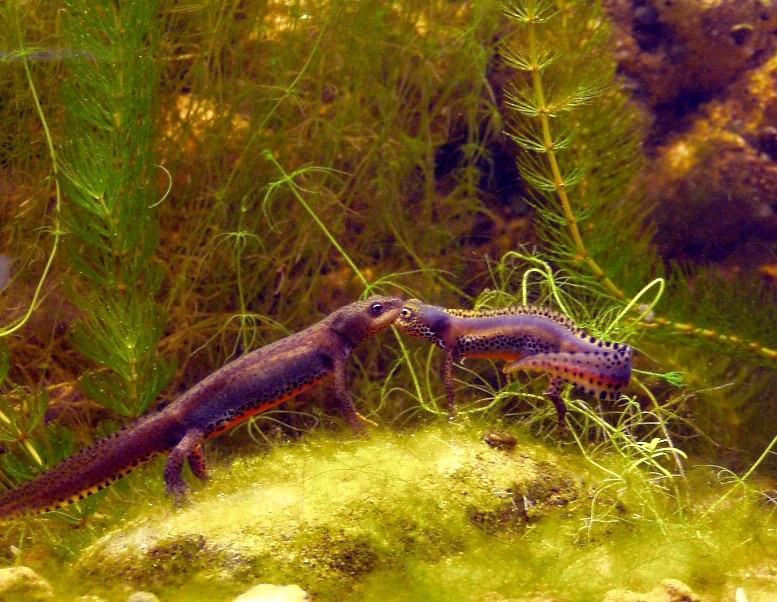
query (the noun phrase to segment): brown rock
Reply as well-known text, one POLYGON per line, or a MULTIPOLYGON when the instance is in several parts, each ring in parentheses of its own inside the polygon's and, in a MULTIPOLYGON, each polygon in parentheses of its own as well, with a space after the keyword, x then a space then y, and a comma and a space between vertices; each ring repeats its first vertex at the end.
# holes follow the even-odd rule
POLYGON ((656 205, 654 221, 657 226, 656 239, 662 252, 666 256, 716 261, 724 259, 737 250, 756 242, 769 242, 777 240, 777 100, 777 56, 730 87, 724 99, 705 104, 693 125, 685 132, 671 139, 657 150, 657 154, 645 177, 645 187, 649 197, 656 205))
POLYGON ((622 71, 638 84, 639 92, 652 107, 686 101, 680 97, 710 97, 732 82, 745 70, 764 62, 775 49, 777 41, 772 33, 777 25, 777 6, 766 0, 605 0, 605 5, 614 22, 616 52, 622 71))

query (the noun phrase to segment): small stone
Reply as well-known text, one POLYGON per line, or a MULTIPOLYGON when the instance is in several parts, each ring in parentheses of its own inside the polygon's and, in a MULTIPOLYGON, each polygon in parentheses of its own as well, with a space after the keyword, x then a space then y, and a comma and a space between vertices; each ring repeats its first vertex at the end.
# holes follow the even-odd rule
POLYGON ((142 591, 138 591, 133 593, 127 598, 126 602, 160 602, 158 597, 154 594, 150 592, 142 591))
POLYGON ((233 602, 307 602, 311 599, 306 592, 296 585, 292 585, 282 586, 270 584, 261 584, 254 587, 237 597, 233 602))
POLYGON ((486 444, 493 448, 503 450, 510 450, 515 448, 517 444, 517 440, 515 436, 505 431, 494 430, 488 430, 485 434, 482 439, 486 444))
POLYGON ((53 600, 54 594, 51 585, 28 567, 20 566, 0 569, 0 601, 5 602, 39 602, 53 600))

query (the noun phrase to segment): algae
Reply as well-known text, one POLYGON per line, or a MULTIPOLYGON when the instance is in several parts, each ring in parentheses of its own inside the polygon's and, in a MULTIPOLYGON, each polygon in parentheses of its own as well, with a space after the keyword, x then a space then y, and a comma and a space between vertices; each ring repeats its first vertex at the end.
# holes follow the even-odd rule
POLYGON ((647 508, 639 487, 662 488, 640 472, 622 486, 618 516, 609 515, 592 529, 588 523, 600 507, 610 506, 606 469, 619 471, 620 458, 601 452, 593 465, 571 445, 553 451, 520 428, 504 426, 519 441, 513 450, 493 449, 482 441, 482 424, 442 425, 395 432, 375 429, 369 441, 320 431, 300 441, 278 445, 257 456, 225 458, 214 468, 212 481, 199 486, 184 509, 172 510, 154 473, 114 504, 130 507, 120 524, 91 525, 90 534, 57 530, 57 537, 77 548, 74 563, 69 557, 49 558, 47 570, 40 570, 61 597, 96 593, 108 600, 120 600, 135 588, 153 591, 163 600, 229 600, 256 583, 295 583, 320 600, 474 600, 494 591, 509 599, 524 599, 532 592, 563 600, 599 600, 611 589, 651 590, 661 579, 679 579, 710 600, 722 599, 740 585, 755 593, 771 588, 777 542, 775 514, 760 505, 749 489, 713 506, 723 493, 712 471, 698 467, 688 476, 692 483, 682 512, 666 508, 659 523, 647 508))

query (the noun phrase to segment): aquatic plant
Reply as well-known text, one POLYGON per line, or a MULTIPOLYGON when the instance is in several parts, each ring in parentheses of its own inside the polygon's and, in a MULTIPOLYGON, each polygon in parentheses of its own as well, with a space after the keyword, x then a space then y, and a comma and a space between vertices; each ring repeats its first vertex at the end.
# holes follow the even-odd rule
POLYGON ((66 256, 76 278, 71 284, 73 301, 85 315, 78 323, 73 339, 81 353, 100 367, 85 374, 81 383, 90 398, 124 416, 137 417, 150 407, 171 376, 171 365, 156 353, 165 319, 154 299, 160 288, 162 272, 151 261, 159 240, 155 209, 160 200, 155 184, 157 169, 153 149, 155 138, 154 108, 158 85, 156 57, 159 35, 155 1, 120 8, 110 1, 96 4, 73 0, 68 3, 63 20, 63 34, 68 47, 77 57, 67 63, 68 76, 63 87, 65 112, 64 135, 67 141, 62 147, 63 190, 69 200, 64 206, 63 221, 68 233, 66 256))
MULTIPOLYGON (((377 275, 433 265, 441 247, 457 250, 482 206, 478 190, 489 163, 486 142, 501 125, 484 72, 494 52, 499 11, 487 4, 451 11, 447 2, 406 2, 385 11, 360 2, 169 6, 165 2, 126 8, 103 3, 89 8, 74 0, 61 11, 32 11, 16 1, 3 6, 1 75, 8 83, 0 115, 21 114, 24 135, 3 137, 3 163, 52 187, 18 204, 34 208, 3 219, 3 249, 16 257, 18 283, 36 278, 42 283, 26 312, 34 316, 44 289, 60 302, 65 296, 79 307, 39 338, 18 336, 26 321, 3 325, 5 359, 11 366, 4 389, 11 422, 20 416, 23 391, 49 403, 51 415, 60 417, 88 442, 97 420, 140 414, 160 397, 166 400, 234 355, 277 338, 374 287, 401 288, 404 283, 377 275), (437 193, 436 152, 452 138, 465 140, 466 152, 445 179, 458 203, 454 212, 437 193), (428 232, 413 227, 421 214, 430 222, 428 232), (439 77, 453 63, 452 77, 439 77), (92 401, 111 409, 105 414, 92 401)), ((354 373, 365 392, 367 410, 389 405, 371 399, 383 384, 365 378, 389 368, 394 357, 371 347, 354 373)), ((412 278, 455 290, 458 286, 436 269, 428 269, 412 278)), ((290 406, 291 428, 309 427, 316 411, 300 412, 290 406)), ((19 442, 50 435, 39 423, 30 431, 19 421, 19 442)), ((466 262, 454 251, 444 262, 459 269, 466 262)), ((11 180, 19 196, 27 192, 17 178, 11 180)))
MULTIPOLYGON (((513 112, 509 134, 525 152, 516 157, 523 177, 530 184, 548 253, 554 262, 574 272, 576 280, 597 287, 617 299, 629 300, 652 278, 665 276, 658 257, 649 247, 651 232, 645 228, 645 218, 650 208, 633 186, 640 163, 641 130, 635 112, 627 106, 627 96, 614 82, 616 64, 608 49, 609 29, 599 2, 528 0, 503 4, 505 13, 517 26, 519 35, 512 35, 503 52, 507 65, 521 74, 514 81, 505 106, 513 112)), ((650 314, 647 328, 663 327, 674 333, 704 339, 731 353, 754 353, 753 363, 777 359, 777 352, 738 331, 729 333, 713 322, 707 327, 650 314)), ((689 289, 719 291, 709 280, 705 286, 689 287, 689 280, 705 280, 704 272, 687 273, 674 269, 669 289, 669 307, 692 307, 696 320, 716 318, 697 303, 680 302, 689 289)), ((760 295, 749 290, 737 297, 757 300, 760 295)), ((773 329, 761 334, 768 341, 776 340, 773 329)))
MULTIPOLYGON (((33 77, 28 57, 35 54, 35 50, 26 47, 20 23, 19 6, 15 3, 9 3, 1 17, 10 25, 8 32, 18 48, 17 52, 9 52, 5 60, 16 61, 23 67, 24 88, 28 90, 33 102, 34 114, 42 128, 47 152, 50 159, 54 192, 54 204, 51 213, 51 227, 41 229, 50 234, 53 241, 42 270, 26 308, 9 323, 0 327, 0 391, 4 392, 0 405, 0 439, 8 448, 2 459, 3 472, 2 481, 7 487, 12 487, 21 481, 26 480, 56 463, 68 455, 73 449, 73 436, 67 428, 56 424, 44 425, 43 419, 48 406, 48 395, 45 389, 28 390, 20 386, 6 383, 11 367, 11 350, 6 341, 27 325, 33 313, 37 310, 60 246, 62 234, 60 211, 61 199, 58 164, 52 136, 33 77)), ((18 275, 11 278, 4 288, 11 285, 17 279, 18 275)), ((13 119, 19 123, 23 119, 13 119)))
POLYGON ((635 113, 627 108, 627 96, 612 84, 616 65, 608 49, 609 27, 598 2, 553 2, 546 0, 529 0, 503 4, 505 13, 516 26, 516 31, 505 42, 503 56, 506 64, 517 72, 508 91, 506 106, 512 116, 509 122, 509 135, 525 151, 516 157, 523 177, 528 183, 541 221, 541 230, 555 261, 570 267, 617 299, 622 299, 627 293, 613 279, 616 275, 630 279, 624 284, 644 283, 646 262, 641 259, 650 240, 642 225, 648 209, 628 190, 640 165, 640 129, 635 113), (618 227, 602 228, 604 217, 618 214, 618 227))

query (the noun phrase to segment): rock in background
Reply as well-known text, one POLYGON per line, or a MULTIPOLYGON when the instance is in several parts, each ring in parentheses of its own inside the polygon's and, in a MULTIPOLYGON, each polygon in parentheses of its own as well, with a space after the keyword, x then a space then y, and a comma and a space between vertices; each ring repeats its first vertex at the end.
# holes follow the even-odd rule
POLYGON ((622 73, 634 88, 635 100, 644 104, 652 124, 646 151, 653 157, 644 179, 648 201, 655 204, 653 221, 657 228, 657 242, 664 257, 705 261, 727 261, 734 269, 765 268, 774 258, 777 230, 777 107, 775 100, 775 79, 777 39, 777 6, 765 0, 636 0, 624 1, 612 0, 605 3, 614 22, 614 44, 622 73))

